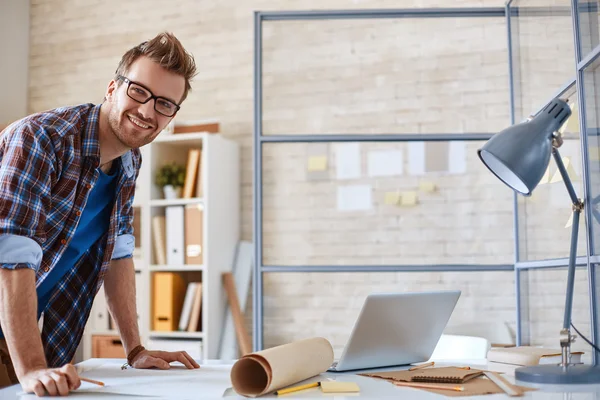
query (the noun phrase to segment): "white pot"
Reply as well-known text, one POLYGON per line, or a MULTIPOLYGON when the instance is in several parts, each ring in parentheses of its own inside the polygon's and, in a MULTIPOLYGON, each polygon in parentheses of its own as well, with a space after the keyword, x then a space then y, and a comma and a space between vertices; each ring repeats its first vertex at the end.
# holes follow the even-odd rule
POLYGON ((163 187, 163 191, 165 199, 169 200, 176 199, 180 198, 182 189, 181 187, 175 187, 171 185, 166 185, 164 186, 163 187))

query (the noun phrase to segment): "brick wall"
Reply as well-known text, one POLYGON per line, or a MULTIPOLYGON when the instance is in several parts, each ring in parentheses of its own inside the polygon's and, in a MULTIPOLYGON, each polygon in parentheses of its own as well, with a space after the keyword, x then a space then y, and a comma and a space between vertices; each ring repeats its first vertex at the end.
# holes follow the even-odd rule
MULTIPOLYGON (((264 29, 264 128, 266 133, 425 133, 496 132, 509 122, 506 38, 503 19, 477 18, 473 19, 421 19, 267 23, 264 29)), ((468 143, 465 148, 464 172, 453 174, 441 171, 416 176, 405 172, 402 176, 370 178, 365 175, 368 152, 379 149, 402 151, 407 172, 410 153, 406 144, 361 144, 361 176, 343 183, 335 178, 336 145, 325 146, 328 169, 315 179, 307 173, 307 158, 315 148, 302 144, 266 145, 264 163, 264 230, 265 264, 375 264, 508 263, 512 261, 512 193, 484 170, 475 153, 480 143, 468 143), (372 205, 368 211, 338 212, 335 193, 341 184, 371 184, 372 205), (385 204, 386 192, 418 191, 418 206, 404 208, 385 204), (419 191, 419 184, 427 179, 438 187, 433 193, 419 191)), ((220 118, 223 134, 242 145, 242 230, 244 239, 252 240, 253 21, 253 10, 379 8, 398 7, 398 1, 355 1, 329 0, 296 2, 276 0, 233 2, 174 0, 168 4, 156 1, 66 1, 31 0, 30 112, 81 102, 99 102, 123 51, 162 30, 173 31, 196 57, 200 72, 178 119, 220 118)), ((509 272, 459 273, 266 274, 265 278, 265 343, 267 347, 314 334, 328 337, 339 352, 366 295, 371 291, 459 289, 464 291, 450 324, 506 322, 515 327, 514 276, 509 272)), ((562 297, 562 274, 552 274, 554 285, 530 279, 536 310, 548 317, 551 328, 537 329, 535 341, 553 343, 562 319, 545 310, 550 301, 537 292, 562 297)), ((522 108, 544 101, 563 81, 550 71, 522 89, 522 108)), ((555 245, 562 245, 565 230, 559 222, 546 226, 545 248, 529 251, 553 255, 555 245)), ((552 49, 563 60, 550 65, 554 68, 572 68, 573 62, 566 54, 572 37, 566 36, 552 49)), ((532 42, 527 44, 531 70, 524 70, 523 82, 539 68, 533 65, 549 53, 532 42)), ((415 0, 401 4, 405 7, 448 7, 445 1, 415 0)), ((453 6, 503 6, 503 1, 464 1, 453 1, 453 6)), ((564 217, 563 205, 544 211, 545 221, 564 217)), ((588 321, 585 302, 578 302, 575 319, 588 321)), ((531 22, 531 33, 555 25, 531 22)))

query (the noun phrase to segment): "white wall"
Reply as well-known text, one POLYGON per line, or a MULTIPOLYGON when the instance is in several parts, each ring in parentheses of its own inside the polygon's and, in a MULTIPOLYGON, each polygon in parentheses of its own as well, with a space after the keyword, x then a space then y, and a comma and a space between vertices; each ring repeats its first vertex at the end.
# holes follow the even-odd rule
POLYGON ((0 125, 11 122, 26 115, 27 111, 28 85, 29 30, 29 0, 0 0, 0 47, 0 86, 2 90, 0 97, 0 125))

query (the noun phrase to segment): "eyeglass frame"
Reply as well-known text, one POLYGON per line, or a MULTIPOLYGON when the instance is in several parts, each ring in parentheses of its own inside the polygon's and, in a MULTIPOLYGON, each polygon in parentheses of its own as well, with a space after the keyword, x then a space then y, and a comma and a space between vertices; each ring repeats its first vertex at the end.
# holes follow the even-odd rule
POLYGON ((180 109, 180 105, 173 101, 167 98, 162 96, 158 96, 154 95, 152 91, 145 86, 137 82, 133 81, 126 77, 122 75, 116 75, 116 80, 121 80, 127 84, 126 94, 130 98, 140 104, 145 104, 152 99, 154 100, 154 110, 160 114, 166 117, 174 117, 180 109), (130 85, 134 84, 139 86, 148 92, 151 95, 143 103, 133 97, 128 93, 130 85), (156 101, 159 99, 166 100, 166 101, 175 105, 176 109, 174 113, 170 116, 163 113, 156 109, 156 101))

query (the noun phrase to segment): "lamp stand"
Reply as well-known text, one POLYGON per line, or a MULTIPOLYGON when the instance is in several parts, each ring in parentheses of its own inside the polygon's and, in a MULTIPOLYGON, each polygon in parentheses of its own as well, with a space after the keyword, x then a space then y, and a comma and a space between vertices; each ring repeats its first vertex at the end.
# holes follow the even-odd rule
POLYGON ((600 367, 580 364, 571 364, 571 343, 575 342, 575 337, 570 330, 574 288, 575 266, 580 215, 584 207, 583 201, 577 198, 573 185, 569 177, 558 150, 563 141, 555 132, 552 153, 573 204, 573 217, 566 296, 563 325, 560 335, 560 342, 562 357, 561 363, 557 365, 539 365, 519 368, 515 370, 515 379, 524 382, 550 384, 577 384, 600 383, 600 367))

